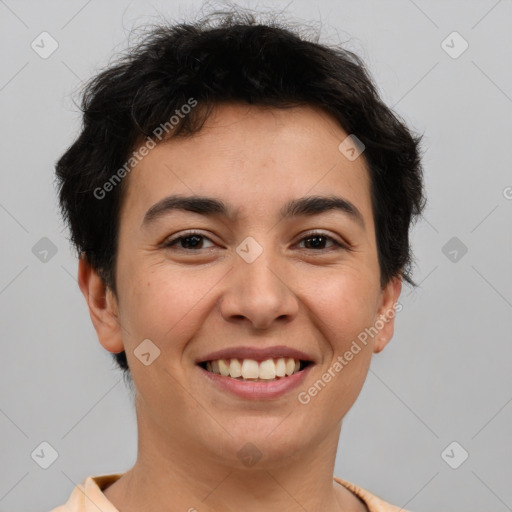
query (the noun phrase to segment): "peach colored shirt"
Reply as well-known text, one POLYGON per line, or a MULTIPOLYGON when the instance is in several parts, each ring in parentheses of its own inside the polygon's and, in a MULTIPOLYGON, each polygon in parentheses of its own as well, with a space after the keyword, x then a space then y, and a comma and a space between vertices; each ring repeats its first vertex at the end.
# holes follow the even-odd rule
MULTIPOLYGON (((83 483, 75 487, 69 499, 65 504, 53 509, 51 512, 99 512, 119 512, 105 496, 102 491, 117 480, 122 474, 113 474, 94 477, 87 477, 83 483)), ((365 503, 370 512, 408 512, 383 501, 377 497, 351 483, 335 477, 334 480, 349 489, 365 503)))

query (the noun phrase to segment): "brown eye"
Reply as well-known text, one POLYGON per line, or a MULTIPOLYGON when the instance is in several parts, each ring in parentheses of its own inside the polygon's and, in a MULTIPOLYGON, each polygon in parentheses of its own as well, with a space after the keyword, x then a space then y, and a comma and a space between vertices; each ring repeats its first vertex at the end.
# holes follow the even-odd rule
POLYGON ((332 237, 322 234, 313 233, 303 238, 299 243, 300 244, 304 243, 305 244, 304 248, 310 250, 323 250, 330 249, 334 247, 340 248, 344 248, 344 246, 332 237), (329 242, 331 245, 326 247, 329 242))
POLYGON ((164 244, 168 248, 177 246, 178 249, 189 250, 197 250, 206 248, 205 245, 206 241, 210 242, 211 245, 207 247, 213 246, 211 240, 203 235, 196 233, 191 233, 186 235, 175 238, 164 244))

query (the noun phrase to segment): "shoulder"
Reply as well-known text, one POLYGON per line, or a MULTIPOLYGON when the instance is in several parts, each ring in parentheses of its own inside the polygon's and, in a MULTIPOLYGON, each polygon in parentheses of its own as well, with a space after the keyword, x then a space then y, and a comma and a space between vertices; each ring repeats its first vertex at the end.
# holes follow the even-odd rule
POLYGON ((121 474, 113 474, 94 477, 90 476, 85 479, 83 483, 76 485, 66 503, 55 508, 49 512, 97 512, 98 508, 103 512, 118 512, 116 508, 108 501, 102 491, 111 484, 120 478, 121 474))
POLYGON ((376 496, 352 483, 346 481, 336 477, 333 479, 351 491, 363 501, 366 505, 369 511, 370 512, 408 512, 402 508, 397 507, 390 504, 382 500, 376 496))

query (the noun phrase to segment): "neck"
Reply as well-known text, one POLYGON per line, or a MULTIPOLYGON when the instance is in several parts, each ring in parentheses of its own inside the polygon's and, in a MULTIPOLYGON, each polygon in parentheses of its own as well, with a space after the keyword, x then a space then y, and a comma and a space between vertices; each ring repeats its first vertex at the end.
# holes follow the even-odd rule
POLYGON ((339 511, 366 511, 366 506, 348 490, 333 480, 334 465, 341 424, 337 430, 314 444, 294 451, 291 455, 284 454, 274 460, 258 462, 252 466, 245 467, 237 461, 220 460, 218 453, 207 453, 192 439, 187 439, 186 434, 173 436, 149 421, 142 421, 138 413, 139 440, 137 461, 134 466, 103 493, 119 511, 130 512, 140 510, 166 510, 172 503, 172 510, 195 512, 233 511, 256 512, 291 512, 308 510, 339 511))

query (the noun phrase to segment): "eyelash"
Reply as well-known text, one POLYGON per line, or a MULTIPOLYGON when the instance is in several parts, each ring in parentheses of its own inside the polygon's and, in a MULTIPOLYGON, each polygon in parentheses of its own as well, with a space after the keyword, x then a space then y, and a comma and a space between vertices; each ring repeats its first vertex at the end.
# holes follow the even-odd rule
MULTIPOLYGON (((335 248, 311 249, 306 249, 304 250, 318 252, 322 251, 337 250, 341 249, 345 250, 349 250, 348 246, 340 242, 334 238, 322 232, 310 232, 300 239, 299 243, 305 240, 317 237, 320 237, 334 244, 335 248)), ((185 240, 196 236, 214 243, 211 239, 199 232, 194 231, 190 231, 178 237, 163 243, 163 247, 167 248, 171 248, 182 240, 185 240)), ((179 248, 179 250, 190 252, 197 252, 201 249, 179 248)))

